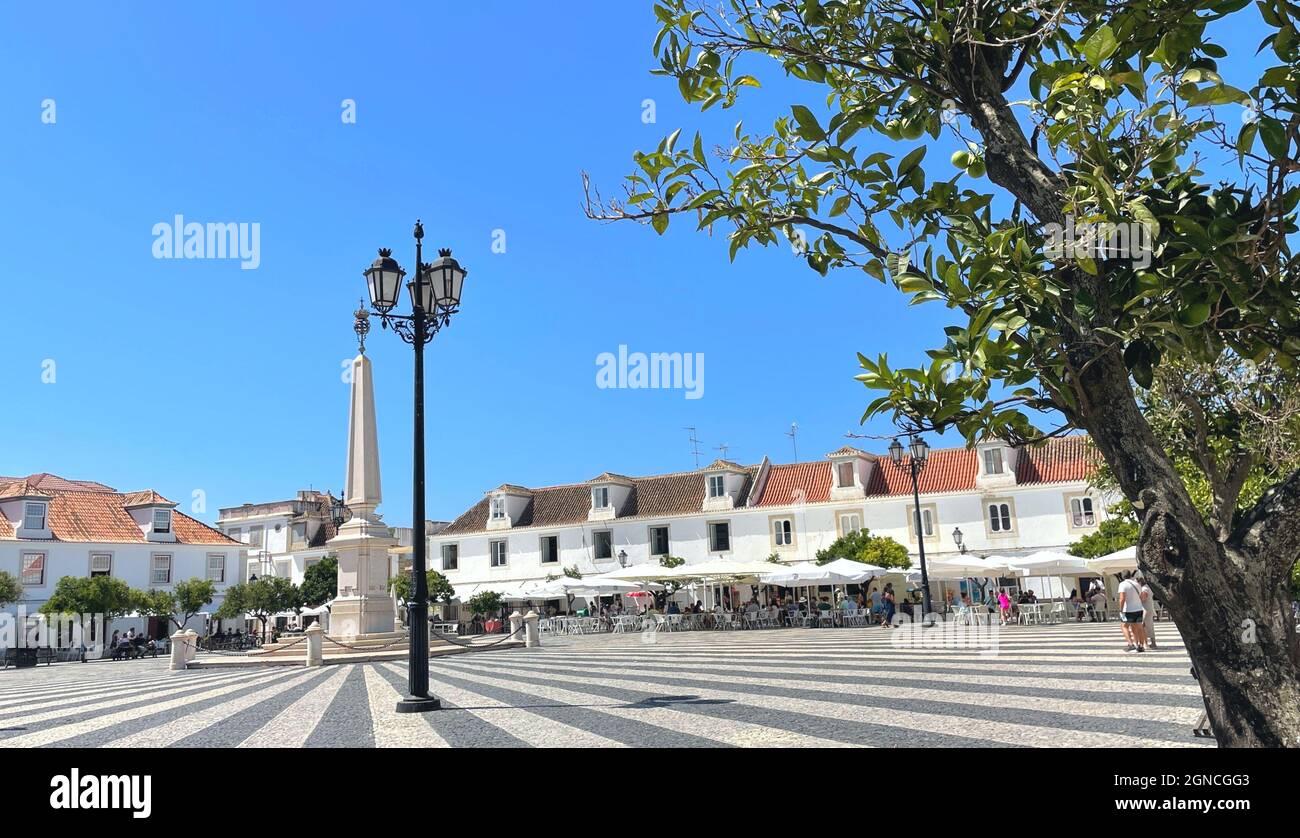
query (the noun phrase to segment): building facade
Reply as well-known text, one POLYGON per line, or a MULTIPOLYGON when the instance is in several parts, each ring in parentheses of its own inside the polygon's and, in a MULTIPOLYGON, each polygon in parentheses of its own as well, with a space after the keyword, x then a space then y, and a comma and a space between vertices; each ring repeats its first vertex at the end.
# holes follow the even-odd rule
MULTIPOLYGON (((504 483, 431 538, 430 563, 462 591, 480 585, 543 579, 574 567, 586 576, 675 556, 692 563, 721 558, 760 562, 774 555, 784 562, 812 560, 844 533, 861 528, 899 541, 915 558, 918 548, 909 464, 846 446, 815 462, 745 465, 719 460, 700 470, 633 478, 607 472, 585 483, 533 488, 504 483)), ((1088 482, 1098 462, 1086 436, 1068 436, 1034 447, 1014 447, 997 440, 969 448, 933 449, 919 475, 922 532, 927 558, 958 556, 956 529, 967 551, 979 555, 1022 556, 1044 548, 1061 550, 1102 522, 1108 500, 1088 482)))
POLYGON ((297 492, 295 498, 219 509, 218 530, 245 547, 249 556, 245 580, 251 575, 287 578, 295 584, 301 584, 307 568, 331 552, 325 543, 337 533, 330 515, 332 498, 330 494, 308 489, 297 492))
MULTIPOLYGON (((13 574, 23 586, 22 599, 4 606, 7 612, 34 614, 51 596, 60 578, 67 576, 82 577, 109 576, 118 578, 135 589, 167 589, 179 582, 195 578, 213 580, 218 591, 208 613, 197 615, 190 625, 202 632, 206 618, 220 607, 226 587, 243 579, 245 559, 243 545, 216 530, 178 511, 175 503, 150 490, 122 493, 101 483, 65 479, 48 473, 21 477, 0 477, 0 568, 13 574)), ((161 621, 129 616, 110 623, 108 631, 133 629, 159 636, 170 631, 161 621)))

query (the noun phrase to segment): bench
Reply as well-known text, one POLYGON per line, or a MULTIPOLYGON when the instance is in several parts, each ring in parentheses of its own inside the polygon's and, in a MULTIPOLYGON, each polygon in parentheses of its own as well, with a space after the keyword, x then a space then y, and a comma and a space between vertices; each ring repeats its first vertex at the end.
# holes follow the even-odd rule
POLYGON ((59 653, 53 648, 39 647, 35 649, 23 649, 15 648, 3 650, 3 661, 0 665, 0 670, 7 669, 11 664, 16 668, 35 666, 42 662, 48 666, 57 659, 59 653))

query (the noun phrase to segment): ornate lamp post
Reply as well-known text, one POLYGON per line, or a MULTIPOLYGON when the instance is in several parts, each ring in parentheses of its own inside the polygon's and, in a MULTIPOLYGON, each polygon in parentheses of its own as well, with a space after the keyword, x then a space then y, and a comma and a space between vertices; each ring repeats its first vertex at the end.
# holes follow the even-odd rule
MULTIPOLYGON (((466 271, 452 258, 450 249, 440 249, 438 259, 430 264, 422 261, 423 225, 417 220, 413 233, 416 245, 415 278, 406 283, 412 308, 410 316, 393 314, 406 272, 391 255, 391 249, 380 249, 378 258, 364 271, 373 311, 384 329, 390 329, 414 348, 414 410, 412 519, 416 532, 422 535, 425 515, 424 348, 458 311, 466 271)), ((414 588, 409 604, 410 644, 408 662, 408 695, 397 703, 398 713, 423 712, 440 709, 440 700, 429 695, 428 682, 429 636, 426 566, 427 538, 413 538, 412 568, 414 588)), ((369 330, 368 313, 363 309, 357 313, 357 333, 363 338, 369 330)))
MULTIPOLYGON (((907 466, 910 473, 914 499, 914 524, 917 537, 922 578, 923 604, 923 621, 933 612, 924 545, 925 534, 919 499, 919 489, 918 476, 928 457, 928 444, 918 435, 913 433, 908 435, 909 439, 908 449, 910 454, 907 466)), ((889 446, 889 455, 895 465, 901 467, 903 463, 903 446, 896 437, 889 446)))

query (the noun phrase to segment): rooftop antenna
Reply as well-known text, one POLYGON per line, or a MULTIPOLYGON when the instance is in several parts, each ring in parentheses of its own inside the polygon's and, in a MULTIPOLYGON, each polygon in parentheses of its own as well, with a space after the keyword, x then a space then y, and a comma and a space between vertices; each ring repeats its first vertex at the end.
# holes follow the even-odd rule
POLYGON ((794 451, 794 462, 798 463, 797 446, 797 422, 791 422, 790 431, 785 434, 787 436, 791 438, 794 451))
POLYGON ((690 436, 689 441, 691 444, 696 468, 698 469, 700 465, 700 454, 699 445, 700 441, 697 437, 697 430, 695 426, 687 426, 683 429, 690 431, 690 436))
POLYGON ((727 455, 729 450, 731 446, 725 443, 722 443, 715 447, 715 450, 721 451, 721 457, 724 461, 728 459, 727 455))

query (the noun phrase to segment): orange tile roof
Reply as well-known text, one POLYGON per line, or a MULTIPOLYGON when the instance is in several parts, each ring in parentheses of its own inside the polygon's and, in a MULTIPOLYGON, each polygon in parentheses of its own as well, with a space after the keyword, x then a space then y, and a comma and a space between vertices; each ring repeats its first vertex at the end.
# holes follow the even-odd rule
MULTIPOLYGON (((975 489, 978 470, 977 451, 962 448, 931 449, 917 478, 920 494, 946 492, 969 491, 975 489)), ((910 470, 910 456, 905 456, 899 466, 887 457, 877 459, 877 464, 866 490, 866 495, 907 495, 912 493, 910 470)))
POLYGON ((1086 435, 1072 435, 1050 441, 1045 445, 1022 450, 1017 466, 1017 482, 1021 484, 1072 481, 1091 479, 1101 461, 1100 453, 1086 435))
POLYGON ((831 462, 822 461, 772 466, 761 496, 754 505, 759 507, 792 505, 800 503, 816 503, 828 500, 831 483, 831 462))
MULTIPOLYGON (((37 475, 42 494, 48 497, 48 524, 53 540, 70 542, 149 543, 141 529, 128 511, 129 506, 153 502, 172 504, 152 490, 129 493, 118 493, 100 484, 84 481, 70 481, 51 475, 37 475), (68 486, 85 486, 90 488, 67 489, 68 486)), ((240 544, 219 531, 173 509, 172 520, 176 543, 187 544, 236 545, 240 544)), ((32 487, 33 478, 3 478, 7 482, 0 486, 0 496, 13 486, 32 487)), ((17 536, 8 520, 0 515, 0 538, 13 539, 17 536)))
POLYGON ((0 484, 18 482, 24 482, 35 488, 53 491, 89 491, 114 492, 114 489, 103 484, 92 481, 71 480, 47 473, 40 473, 22 477, 0 477, 0 484))

